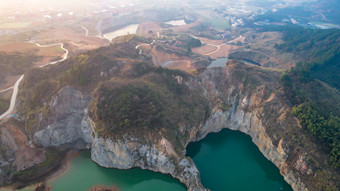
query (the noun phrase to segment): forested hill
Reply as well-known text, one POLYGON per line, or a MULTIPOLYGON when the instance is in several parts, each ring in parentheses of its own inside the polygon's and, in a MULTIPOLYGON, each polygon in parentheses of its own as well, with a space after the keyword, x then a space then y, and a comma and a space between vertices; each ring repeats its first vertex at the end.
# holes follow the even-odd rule
POLYGON ((310 81, 314 79, 318 79, 340 90, 340 74, 339 76, 340 69, 340 29, 331 29, 327 30, 317 29, 306 29, 301 27, 291 26, 284 28, 283 33, 284 34, 283 39, 285 43, 276 45, 276 48, 287 52, 291 52, 296 54, 305 59, 305 62, 301 63, 297 63, 296 67, 291 70, 297 75, 304 81, 310 81))
POLYGON ((297 63, 295 67, 292 68, 283 75, 281 80, 285 88, 286 95, 293 107, 292 113, 299 119, 302 126, 315 136, 317 141, 321 143, 327 147, 330 158, 329 162, 335 169, 339 170, 340 164, 340 30, 336 29, 325 30, 317 29, 308 29, 297 26, 277 26, 273 27, 265 27, 264 30, 271 31, 282 31, 284 43, 274 46, 281 51, 294 53, 304 59, 304 62, 297 63))

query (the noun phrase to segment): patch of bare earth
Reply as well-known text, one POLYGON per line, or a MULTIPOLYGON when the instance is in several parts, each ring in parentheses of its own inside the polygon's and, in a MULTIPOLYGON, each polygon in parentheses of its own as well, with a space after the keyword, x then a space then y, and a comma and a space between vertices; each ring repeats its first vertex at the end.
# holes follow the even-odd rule
POLYGON ((165 67, 167 68, 176 70, 180 70, 185 71, 190 73, 195 71, 196 70, 198 69, 193 65, 192 66, 192 62, 189 60, 182 60, 184 61, 179 61, 173 62, 165 67))
POLYGON ((250 30, 244 34, 245 38, 245 41, 249 47, 247 51, 242 54, 245 56, 251 56, 249 59, 252 57, 256 60, 253 60, 257 62, 262 66, 266 67, 270 67, 280 69, 288 69, 295 65, 295 63, 301 61, 301 58, 296 57, 293 53, 284 53, 280 51, 275 48, 275 44, 283 43, 282 39, 282 35, 278 32, 257 32, 250 30))
POLYGON ((148 37, 157 36, 157 32, 161 33, 160 32, 164 29, 159 26, 159 23, 155 22, 148 22, 140 24, 136 33, 138 35, 145 36, 143 37, 148 37), (150 32, 151 30, 152 32, 152 33, 150 32))
POLYGON ((212 52, 217 50, 217 47, 214 46, 204 45, 203 46, 195 48, 192 49, 192 52, 203 55, 206 55, 212 52))
MULTIPOLYGON (((230 52, 231 52, 234 50, 242 48, 242 46, 239 46, 227 44, 222 40, 214 40, 202 37, 198 37, 196 38, 200 39, 203 44, 201 47, 194 48, 192 51, 195 53, 197 53, 203 55, 208 55, 213 59, 215 59, 225 57, 229 57, 230 52)), ((232 41, 244 41, 244 37, 241 37, 234 40, 232 41)))
MULTIPOLYGON (((8 43, 0 44, 0 51, 2 51, 8 54, 14 54, 19 52, 20 53, 33 54, 40 57, 40 60, 34 64, 36 68, 37 67, 53 61, 61 58, 65 52, 60 48, 60 45, 58 45, 47 47, 39 47, 36 45, 32 43, 24 42, 17 42, 13 43, 8 43)), ((16 80, 12 84, 11 82, 13 81, 5 79, 7 80, 5 81, 9 81, 10 86, 13 86, 16 80)), ((13 76, 9 76, 10 79, 13 76)))
POLYGON ((31 52, 35 52, 39 51, 39 48, 35 45, 30 43, 22 42, 16 42, 12 43, 6 43, 0 44, 0 51, 7 53, 13 53, 18 52, 23 53, 33 51, 31 52))
POLYGON ((8 124, 3 126, 2 132, 4 132, 13 139, 13 146, 10 147, 16 148, 15 157, 15 159, 13 163, 13 166, 15 166, 17 171, 23 170, 33 166, 44 161, 45 159, 45 154, 44 149, 30 147, 26 136, 19 127, 16 126, 11 124, 8 124))
POLYGON ((225 45, 220 46, 220 47, 219 51, 210 55, 209 56, 213 59, 222 58, 229 57, 230 52, 233 52, 231 51, 241 48, 238 46, 225 44, 225 45))
POLYGON ((3 84, 0 84, 0 91, 3 90, 4 90, 13 86, 14 86, 15 82, 19 79, 21 75, 13 75, 11 76, 6 76, 6 77, 3 84))
POLYGON ((96 49, 102 46, 106 46, 110 44, 111 43, 107 40, 92 36, 86 36, 84 30, 81 30, 80 26, 79 25, 79 30, 64 26, 59 28, 53 29, 48 30, 40 33, 35 36, 36 41, 41 42, 49 43, 54 42, 67 42, 67 49, 73 53, 75 54, 89 50, 96 49))

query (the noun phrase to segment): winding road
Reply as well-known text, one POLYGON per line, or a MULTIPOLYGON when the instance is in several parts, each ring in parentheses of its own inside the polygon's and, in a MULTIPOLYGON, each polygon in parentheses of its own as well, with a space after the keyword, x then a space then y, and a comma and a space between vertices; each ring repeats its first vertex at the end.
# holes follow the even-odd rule
POLYGON ((155 42, 155 40, 153 40, 152 43, 148 44, 141 44, 136 46, 135 49, 137 50, 138 48, 139 50, 139 54, 142 54, 142 49, 139 49, 141 46, 150 46, 154 44, 155 42))
POLYGON ((220 47, 225 45, 227 45, 223 43, 223 44, 218 45, 208 44, 207 45, 216 47, 217 49, 214 51, 204 55, 208 56, 218 52, 220 49, 220 47))
POLYGON ((14 86, 13 86, 11 87, 10 87, 6 89, 0 91, 0 93, 2 93, 10 90, 13 89, 14 86))
POLYGON ((40 68, 44 67, 48 65, 53 65, 63 61, 66 60, 69 52, 68 50, 64 48, 64 44, 62 43, 53 44, 47 45, 41 45, 37 43, 33 43, 39 47, 44 48, 58 45, 62 48, 61 49, 65 51, 65 52, 62 59, 57 61, 55 61, 39 66, 40 68))
POLYGON ((24 76, 23 74, 16 82, 13 88, 14 88, 11 99, 10 104, 10 106, 8 110, 0 116, 0 120, 4 119, 8 115, 12 112, 15 106, 16 102, 16 101, 18 90, 19 85, 22 80, 23 80, 24 76))
POLYGON ((87 28, 82 25, 79 25, 85 30, 85 34, 87 38, 89 33, 89 32, 87 28))
MULTIPOLYGON (((243 38, 243 37, 241 34, 238 38, 231 40, 225 43, 219 44, 221 45, 216 45, 207 43, 206 45, 216 47, 217 49, 209 53, 205 54, 207 56, 211 55, 218 52, 219 51, 221 46, 224 46, 228 44, 229 43, 237 41, 243 38)), ((201 41, 201 45, 202 44, 206 43, 202 41, 202 40, 195 36, 191 35, 190 36, 201 41)))
MULTIPOLYGON (((0 120, 2 120, 6 118, 9 114, 11 114, 15 107, 16 103, 17 96, 19 88, 19 86, 21 82, 24 78, 24 75, 22 75, 16 82, 14 86, 1 91, 0 92, 0 93, 10 90, 8 89, 13 89, 13 92, 11 97, 10 106, 7 111, 0 116, 0 120)), ((67 59, 69 51, 63 47, 64 45, 65 44, 61 43, 46 45, 41 45, 37 43, 33 43, 39 47, 49 47, 53 46, 60 45, 61 47, 65 52, 62 59, 45 64, 39 67, 40 68, 44 67, 48 65, 53 65, 62 62, 67 59)))

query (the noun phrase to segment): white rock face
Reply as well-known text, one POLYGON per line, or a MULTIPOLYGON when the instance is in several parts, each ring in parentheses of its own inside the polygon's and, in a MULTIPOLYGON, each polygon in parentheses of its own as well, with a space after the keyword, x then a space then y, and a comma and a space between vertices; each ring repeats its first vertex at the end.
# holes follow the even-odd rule
POLYGON ((188 190, 198 191, 205 190, 201 184, 199 172, 192 160, 188 158, 176 159, 171 160, 171 154, 159 150, 156 145, 142 144, 138 142, 138 137, 123 141, 121 140, 105 139, 97 136, 92 122, 87 113, 87 108, 90 102, 90 97, 82 95, 80 92, 70 87, 65 87, 59 91, 57 95, 49 103, 51 111, 54 115, 43 120, 50 122, 50 123, 34 134, 34 142, 44 147, 53 146, 60 146, 74 143, 80 140, 85 144, 81 148, 91 148, 91 159, 101 166, 109 168, 128 169, 133 167, 137 167, 167 174, 169 174, 178 179, 188 187, 188 190))
POLYGON ((44 120, 50 122, 47 126, 42 128, 34 134, 34 142, 37 144, 45 147, 50 146, 60 146, 66 144, 70 144, 78 140, 82 140, 86 143, 91 143, 91 140, 89 132, 91 132, 90 128, 89 123, 86 119, 86 110, 91 99, 89 96, 84 96, 78 91, 68 86, 59 91, 55 97, 49 103, 51 112, 53 115, 44 120))
MULTIPOLYGON (((91 99, 83 95, 79 92, 69 87, 64 87, 53 99, 50 103, 52 111, 55 115, 46 120, 51 123, 34 134, 34 141, 43 146, 59 146, 65 144, 72 143, 79 140, 91 145, 91 159, 103 167, 125 169, 136 167, 169 174, 178 179, 187 186, 188 190, 198 191, 207 190, 201 185, 200 175, 194 163, 190 158, 174 156, 173 152, 168 149, 161 149, 165 142, 153 143, 144 143, 139 141, 139 137, 125 138, 118 140, 100 137, 93 131, 94 125, 87 114, 87 108, 91 99)), ((187 82, 182 82, 193 88, 198 86, 204 88, 202 92, 209 102, 212 109, 210 116, 203 124, 198 127, 188 127, 190 138, 187 143, 201 140, 208 134, 212 132, 218 132, 225 128, 241 131, 251 136, 252 140, 258 147, 265 157, 271 161, 277 166, 287 182, 297 191, 303 191, 307 190, 304 184, 292 169, 288 167, 287 160, 289 149, 286 147, 282 138, 277 146, 274 145, 271 137, 267 134, 266 127, 262 119, 263 111, 259 105, 265 101, 261 99, 264 89, 260 87, 256 93, 252 92, 242 91, 242 84, 233 82, 234 78, 231 78, 230 71, 224 71, 220 69, 213 69, 205 74, 200 79, 187 82), (222 101, 230 105, 225 111, 219 108, 219 103, 222 101)))
POLYGON ((196 130, 196 136, 193 136, 192 140, 193 142, 201 140, 208 134, 212 132, 218 132, 225 128, 227 128, 240 131, 251 136, 253 142, 259 149, 265 157, 276 165, 280 169, 280 173, 284 176, 285 181, 292 186, 293 190, 298 191, 307 191, 306 186, 292 169, 288 167, 287 161, 289 149, 285 147, 283 137, 277 146, 274 145, 272 140, 266 131, 266 127, 262 120, 263 112, 262 108, 258 105, 263 104, 263 92, 260 87, 256 94, 242 91, 242 86, 237 87, 237 83, 231 83, 230 75, 229 71, 223 71, 219 69, 214 69, 207 72, 200 81, 198 85, 206 88, 206 95, 217 104, 219 99, 222 99, 230 105, 229 109, 224 112, 216 106, 212 111, 210 117, 206 121, 204 125, 196 130), (222 78, 223 84, 227 90, 222 91, 215 88, 222 86, 222 85, 218 86, 214 85, 220 80, 215 78, 222 78))
POLYGON ((192 160, 188 158, 182 158, 178 163, 178 160, 172 160, 168 153, 165 153, 157 149, 156 145, 141 144, 138 142, 132 140, 120 141, 122 140, 116 141, 111 139, 107 139, 95 137, 92 144, 91 153, 91 157, 93 161, 100 165, 104 167, 110 168, 127 169, 134 167, 138 167, 166 174, 170 174, 174 177, 178 179, 188 187, 188 190, 198 191, 205 190, 202 186, 200 182, 200 177, 199 172, 192 160))

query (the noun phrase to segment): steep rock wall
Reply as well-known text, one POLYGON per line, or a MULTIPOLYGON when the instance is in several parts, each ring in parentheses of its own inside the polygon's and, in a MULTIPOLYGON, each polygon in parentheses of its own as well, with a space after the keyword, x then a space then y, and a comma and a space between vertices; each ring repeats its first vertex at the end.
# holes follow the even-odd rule
MULTIPOLYGON (((266 105, 275 106, 274 110, 277 114, 278 118, 273 121, 291 120, 298 127, 296 120, 289 114, 288 106, 281 102, 272 91, 277 88, 278 84, 273 80, 269 83, 263 82, 257 87, 250 90, 245 85, 242 79, 236 80, 235 75, 242 75, 232 70, 229 66, 226 68, 214 68, 206 71, 193 86, 198 86, 205 87, 205 95, 209 98, 212 109, 211 115, 202 127, 194 130, 192 138, 190 141, 194 142, 202 139, 208 134, 212 132, 218 132, 225 128, 233 130, 237 130, 251 136, 252 140, 266 158, 272 162, 278 167, 286 182, 291 185, 294 190, 299 191, 303 191, 307 190, 306 186, 297 175, 296 170, 289 167, 288 157, 291 151, 285 143, 284 138, 279 135, 271 135, 267 133, 269 126, 267 117, 273 117, 265 115, 266 105), (220 108, 222 104, 227 105, 228 109, 224 111, 220 108), (275 146, 273 138, 273 136, 280 141, 275 146)), ((285 128, 281 123, 276 123, 281 128, 285 128)))
POLYGON ((35 143, 42 146, 46 147, 51 146, 59 146, 76 142, 78 140, 82 140, 84 143, 84 145, 77 145, 81 148, 86 148, 86 144, 88 144, 92 141, 89 133, 87 121, 85 119, 86 110, 92 97, 83 95, 82 93, 72 88, 73 87, 66 86, 59 91, 52 99, 48 104, 51 112, 53 115, 48 116, 47 119, 42 119, 47 122, 47 125, 40 130, 36 132, 33 137, 35 143))
MULTIPOLYGON (((206 71, 197 78, 185 83, 192 88, 203 87, 203 94, 209 101, 212 113, 202 126, 188 128, 190 137, 187 143, 203 139, 208 133, 217 132, 225 128, 241 131, 251 136, 253 141, 264 155, 277 166, 287 182, 296 190, 308 190, 297 175, 296 170, 286 163, 291 151, 280 134, 276 135, 268 134, 269 127, 268 122, 271 117, 275 121, 293 120, 292 116, 287 114, 287 106, 280 101, 273 92, 278 86, 275 76, 264 74, 257 79, 252 79, 251 83, 262 80, 260 84, 248 84, 241 78, 234 75, 242 75, 231 68, 214 68, 206 71), (265 115, 266 111, 277 113, 277 118, 265 115)), ((138 141, 140 137, 124 138, 117 140, 99 137, 94 130, 94 124, 86 113, 91 98, 70 87, 65 87, 53 98, 49 104, 54 115, 44 120, 50 123, 34 134, 34 141, 43 146, 59 146, 81 140, 91 146, 91 159, 103 167, 126 169, 136 167, 169 174, 178 179, 187 186, 189 190, 205 190, 200 181, 199 172, 191 159, 172 152, 170 143, 164 145, 164 140, 155 143, 138 141)), ((278 127, 285 128, 283 123, 277 122, 278 127)))
POLYGON ((87 109, 91 98, 82 94, 81 92, 76 90, 68 86, 61 89, 52 99, 49 103, 49 107, 53 115, 43 120, 48 122, 46 126, 34 134, 34 142, 39 145, 46 147, 51 146, 59 146, 70 145, 75 149, 91 148, 91 159, 101 166, 109 168, 128 169, 133 167, 137 167, 167 174, 171 174, 175 178, 179 179, 183 183, 191 190, 205 190, 201 184, 199 172, 194 163, 190 158, 182 157, 177 156, 172 150, 168 152, 167 147, 173 147, 168 141, 164 139, 157 144, 145 143, 140 142, 138 137, 120 140, 116 140, 109 138, 103 138, 98 136, 94 129, 95 127, 88 114, 87 109), (79 144, 80 139, 82 144, 79 144))
POLYGON ((160 143, 156 145, 142 144, 135 140, 121 140, 117 141, 110 139, 98 138, 97 135, 93 141, 91 152, 91 157, 93 161, 104 167, 110 168, 127 169, 134 167, 137 167, 167 174, 171 174, 173 177, 178 179, 187 186, 188 190, 196 191, 205 190, 201 184, 200 179, 199 172, 194 163, 190 158, 183 157, 181 158, 177 158, 169 153, 164 149, 158 148, 163 146, 160 143))

